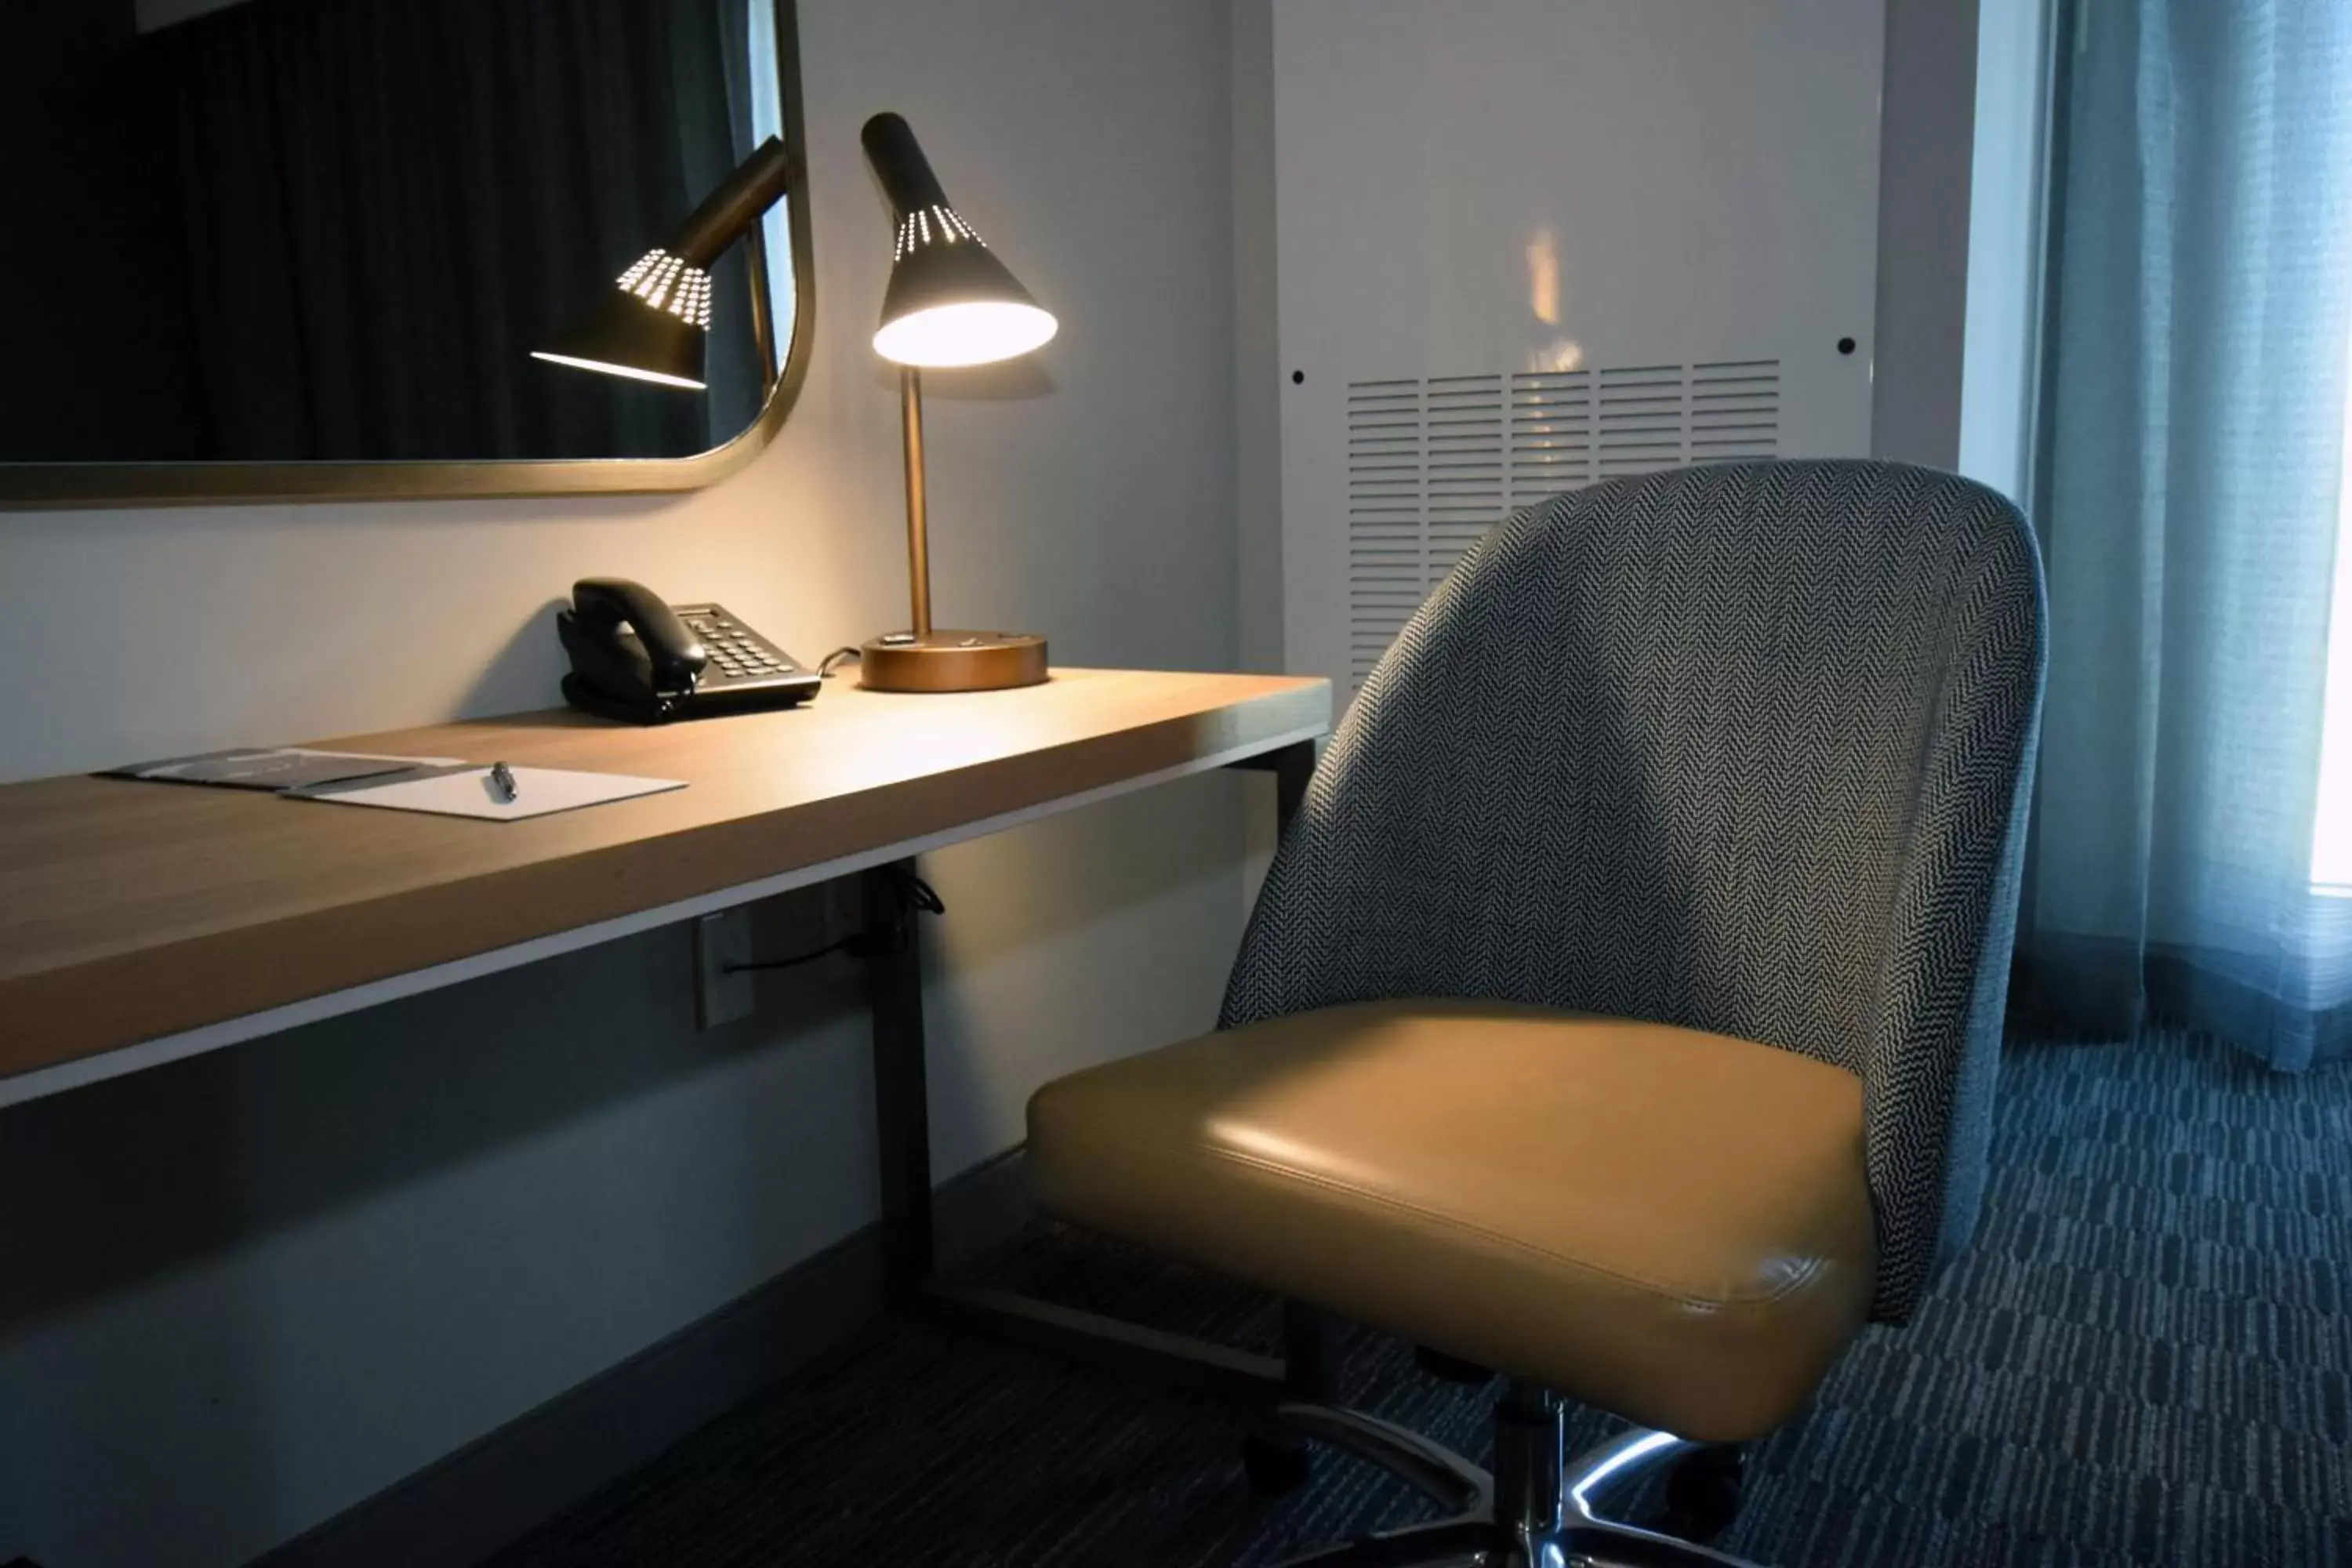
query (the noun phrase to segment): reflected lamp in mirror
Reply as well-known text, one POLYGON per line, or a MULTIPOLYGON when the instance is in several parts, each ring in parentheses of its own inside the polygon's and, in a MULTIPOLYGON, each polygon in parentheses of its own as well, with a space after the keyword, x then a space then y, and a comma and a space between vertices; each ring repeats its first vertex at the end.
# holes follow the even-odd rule
POLYGON ((968 691, 1032 685, 1047 679, 1046 641, 1040 634, 937 629, 931 620, 922 425, 921 370, 969 366, 1012 358, 1043 346, 1057 331, 1056 318, 1041 308, 948 199, 910 129, 899 115, 885 112, 870 118, 860 133, 865 151, 893 211, 895 243, 893 266, 873 344, 878 355, 899 364, 907 501, 911 619, 908 629, 871 638, 861 649, 861 684, 880 690, 927 692, 968 691))
POLYGON ((67 304, 12 310, 0 343, 0 530, 12 508, 698 490, 751 462, 789 416, 813 358, 815 320, 796 0, 10 0, 0 9, 0 227, 26 241, 0 247, 0 299, 67 304), (696 335, 613 287, 659 240, 661 251, 629 284, 697 316, 706 273, 709 325, 696 369, 696 335), (730 189, 694 226, 678 224, 746 162, 747 205, 765 201, 788 165, 789 185, 734 244, 730 189), (542 363, 533 349, 704 386, 698 393, 542 363))
POLYGON ((532 357, 556 363, 686 389, 703 390, 711 306, 710 266, 789 188, 792 163, 781 141, 770 138, 757 148, 658 245, 630 266, 592 308, 532 357))

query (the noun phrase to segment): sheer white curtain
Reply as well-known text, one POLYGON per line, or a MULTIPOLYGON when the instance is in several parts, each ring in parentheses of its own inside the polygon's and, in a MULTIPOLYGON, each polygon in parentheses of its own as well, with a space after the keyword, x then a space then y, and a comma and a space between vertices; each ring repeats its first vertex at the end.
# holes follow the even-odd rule
POLYGON ((2348 620, 2339 583, 2352 315, 2352 4, 2345 0, 2074 0, 2055 237, 2048 489, 2042 510, 2051 595, 2052 658, 2019 995, 2069 1028, 2115 1035, 2155 1017, 2210 1030, 2290 1071, 2352 1052, 2352 900, 2320 889, 2352 856, 2348 620))
MULTIPOLYGON (((2313 862, 2314 885, 2328 895, 2352 900, 2352 483, 2345 483, 2339 502, 2337 545, 2330 631, 2327 696, 2313 862)), ((2347 398, 2342 471, 2352 477, 2352 398, 2347 398)), ((2347 363, 2352 363, 2352 345, 2347 345, 2347 363)))

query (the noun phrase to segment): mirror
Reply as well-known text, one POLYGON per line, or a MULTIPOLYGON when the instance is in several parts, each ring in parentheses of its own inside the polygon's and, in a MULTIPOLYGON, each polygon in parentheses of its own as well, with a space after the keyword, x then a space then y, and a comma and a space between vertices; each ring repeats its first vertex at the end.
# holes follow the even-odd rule
POLYGON ((755 452, 790 405, 808 338, 795 14, 792 0, 0 0, 0 297, 11 302, 0 365, 0 504, 676 489, 709 482, 755 452), (786 189, 708 265, 706 387, 691 389, 580 371, 535 356, 763 147, 786 189))

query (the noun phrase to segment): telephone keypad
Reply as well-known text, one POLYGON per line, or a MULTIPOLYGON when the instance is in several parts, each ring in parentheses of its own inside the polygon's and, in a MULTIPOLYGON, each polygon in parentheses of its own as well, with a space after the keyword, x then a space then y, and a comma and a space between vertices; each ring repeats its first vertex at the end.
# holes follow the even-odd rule
POLYGON ((716 687, 730 689, 755 689, 768 685, 806 680, 807 673, 779 647, 767 642, 717 604, 676 606, 682 622, 704 647, 709 660, 697 685, 699 690, 716 687))

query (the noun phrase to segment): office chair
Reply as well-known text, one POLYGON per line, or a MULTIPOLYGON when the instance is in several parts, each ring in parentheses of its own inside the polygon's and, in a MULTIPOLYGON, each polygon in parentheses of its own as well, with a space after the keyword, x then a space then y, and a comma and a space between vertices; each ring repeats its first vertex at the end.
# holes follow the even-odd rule
POLYGON ((1216 1033, 1049 1083, 1029 1106, 1031 1183, 1043 1211, 1414 1340, 1439 1363, 1502 1373, 1492 1475, 1417 1435, 1357 1412, 1303 1402, 1281 1409, 1289 1428, 1370 1458, 1457 1511, 1301 1559, 1327 1568, 1475 1560, 1502 1565, 1734 1563, 1706 1546, 1602 1517, 1601 1494, 1672 1459, 1679 1496, 1716 1497, 1711 1527, 1736 1507, 1737 1448, 1793 1415, 1867 1320, 1899 1325, 1973 1226, 1980 1201, 2044 659, 2040 557, 2024 519, 2000 495, 1958 477, 1880 462, 1801 461, 1691 468, 1599 484, 1514 514, 1461 561, 1380 661, 1317 768, 1249 922, 1216 1033), (1601 1406, 1636 1427, 1573 1464, 1563 1454, 1563 1400, 1601 1406))

